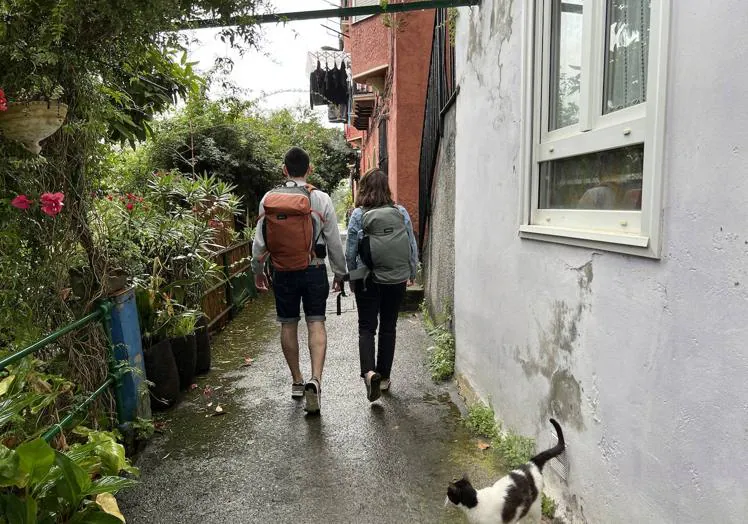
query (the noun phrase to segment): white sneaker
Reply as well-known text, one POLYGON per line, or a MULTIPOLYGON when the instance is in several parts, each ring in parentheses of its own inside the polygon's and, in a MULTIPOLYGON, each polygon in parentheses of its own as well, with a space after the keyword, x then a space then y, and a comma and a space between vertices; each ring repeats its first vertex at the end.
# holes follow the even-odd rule
POLYGON ((321 388, 319 382, 315 377, 305 384, 304 394, 305 404, 304 408, 307 413, 312 414, 317 414, 320 412, 321 398, 321 388))
POLYGON ((305 388, 305 384, 306 383, 303 382, 299 383, 294 383, 292 384, 291 393, 292 398, 297 399, 301 399, 304 395, 305 388))

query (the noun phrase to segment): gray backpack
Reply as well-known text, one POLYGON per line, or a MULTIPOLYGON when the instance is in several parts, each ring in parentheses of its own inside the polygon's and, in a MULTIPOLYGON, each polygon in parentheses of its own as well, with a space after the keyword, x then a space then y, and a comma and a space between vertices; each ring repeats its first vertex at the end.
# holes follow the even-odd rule
POLYGON ((362 260, 371 272, 375 282, 383 284, 397 284, 407 281, 411 274, 410 261, 411 247, 404 217, 400 211, 394 205, 364 210, 363 218, 363 231, 364 235, 360 243, 359 252, 362 260))

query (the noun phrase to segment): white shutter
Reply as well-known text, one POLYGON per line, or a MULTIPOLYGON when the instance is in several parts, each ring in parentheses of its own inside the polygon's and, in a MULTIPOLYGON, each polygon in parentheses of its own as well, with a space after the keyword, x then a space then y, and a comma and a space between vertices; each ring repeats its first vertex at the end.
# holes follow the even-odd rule
MULTIPOLYGON (((381 0, 353 0, 353 6, 355 7, 371 5, 379 5, 381 0)), ((363 15, 361 16, 353 16, 353 23, 355 23, 375 15, 363 15)))

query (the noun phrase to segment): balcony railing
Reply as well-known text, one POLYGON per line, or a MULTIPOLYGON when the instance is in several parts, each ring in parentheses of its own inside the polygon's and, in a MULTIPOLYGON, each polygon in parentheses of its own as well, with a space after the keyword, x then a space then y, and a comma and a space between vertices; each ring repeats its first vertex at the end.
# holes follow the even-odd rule
POLYGON ((431 211, 432 185, 441 138, 443 134, 443 121, 444 115, 455 99, 457 92, 455 69, 455 50, 449 29, 449 18, 448 9, 438 9, 436 13, 431 58, 421 150, 419 189, 419 220, 420 224, 419 239, 420 248, 422 249, 431 211))

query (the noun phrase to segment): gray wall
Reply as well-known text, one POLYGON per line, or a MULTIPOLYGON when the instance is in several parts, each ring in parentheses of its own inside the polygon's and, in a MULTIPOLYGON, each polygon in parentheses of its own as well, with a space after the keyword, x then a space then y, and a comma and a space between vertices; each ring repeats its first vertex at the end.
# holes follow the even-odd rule
POLYGON ((440 143, 434 177, 432 196, 432 213, 430 218, 428 234, 423 252, 424 275, 425 279, 424 286, 427 302, 433 316, 442 315, 453 308, 454 298, 455 245, 454 240, 455 186, 455 156, 456 108, 454 104, 445 115, 443 136, 440 143))
POLYGON ((707 5, 699 0, 672 1, 665 167, 664 249, 659 261, 518 238, 521 165, 519 161, 522 11, 527 1, 485 0, 480 8, 462 9, 458 24, 458 74, 461 90, 457 103, 455 243, 459 248, 455 270, 455 309, 458 370, 493 407, 507 426, 538 438, 540 447, 550 442, 549 415, 557 416, 567 433, 569 465, 568 482, 549 472, 549 493, 563 499, 569 521, 597 523, 651 523, 744 522, 748 513, 748 231, 748 141, 748 47, 742 44, 748 21, 748 4, 739 0, 723 0, 707 5))

